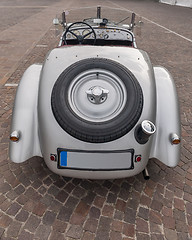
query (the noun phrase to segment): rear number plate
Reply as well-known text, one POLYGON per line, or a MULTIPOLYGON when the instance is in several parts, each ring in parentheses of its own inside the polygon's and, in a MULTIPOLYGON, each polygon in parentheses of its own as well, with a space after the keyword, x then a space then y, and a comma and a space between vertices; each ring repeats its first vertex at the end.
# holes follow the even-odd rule
POLYGON ((100 171, 105 170, 125 170, 132 169, 134 168, 133 161, 134 150, 133 149, 118 151, 104 151, 100 152, 96 151, 76 151, 72 150, 58 149, 58 168, 78 169, 81 170, 96 170, 100 171))

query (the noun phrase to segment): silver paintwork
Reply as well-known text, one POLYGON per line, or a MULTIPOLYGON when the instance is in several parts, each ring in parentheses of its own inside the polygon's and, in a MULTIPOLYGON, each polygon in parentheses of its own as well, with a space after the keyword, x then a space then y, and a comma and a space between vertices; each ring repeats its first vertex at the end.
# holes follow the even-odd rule
MULTIPOLYGON (((180 144, 176 145, 172 145, 172 139, 180 139, 180 122, 178 100, 174 82, 168 71, 162 67, 153 67, 146 52, 135 48, 136 46, 134 34, 128 29, 111 25, 107 28, 100 28, 94 21, 93 28, 95 29, 98 39, 111 40, 126 39, 132 43, 133 48, 120 46, 93 46, 85 45, 67 46, 54 49, 48 53, 43 65, 34 64, 28 68, 24 74, 18 87, 14 106, 11 131, 13 135, 19 133, 19 141, 15 142, 10 142, 10 159, 17 163, 21 163, 34 156, 38 156, 43 157, 48 167, 54 172, 60 175, 79 178, 103 179, 129 177, 137 174, 144 170, 144 173, 147 174, 146 166, 149 159, 155 158, 167 165, 173 167, 177 165, 180 157, 180 144), (68 67, 80 60, 91 58, 98 58, 109 59, 119 63, 131 71, 138 81, 142 89, 144 100, 143 109, 139 120, 130 132, 118 139, 110 142, 102 143, 90 143, 78 140, 70 135, 61 128, 54 117, 51 107, 51 96, 53 87, 60 74, 68 67), (58 156, 57 148, 67 149, 67 165, 68 169, 58 169, 56 161, 50 161, 51 154, 58 156), (135 128, 141 125, 145 134, 151 135, 148 141, 144 144, 139 144, 135 138, 135 128), (131 165, 131 153, 126 151, 130 149, 133 151, 133 161, 131 165), (137 156, 141 156, 141 161, 137 162, 135 160, 137 156), (133 165, 134 169, 126 170, 133 165)), ((115 74, 108 71, 99 69, 99 78, 95 77, 97 72, 94 70, 88 70, 78 75, 71 83, 68 94, 68 98, 70 106, 76 114, 87 120, 95 122, 101 122, 117 117, 125 105, 127 98, 127 92, 123 83, 115 74)), ((82 31, 87 30, 77 26, 75 30, 82 31)), ((63 42, 61 38, 59 46, 62 46, 63 42)), ((63 23, 64 27, 68 25, 63 23)))
POLYGON ((18 131, 20 132, 20 140, 17 142, 10 142, 9 154, 10 158, 13 162, 20 163, 34 156, 42 156, 40 146, 38 132, 37 106, 38 90, 40 76, 42 65, 34 64, 27 69, 22 78, 18 87, 15 99, 12 121, 11 132, 18 131))
MULTIPOLYGON (((132 48, 92 46, 70 46, 72 47, 58 48, 53 50, 48 54, 43 66, 39 65, 34 65, 29 68, 24 75, 18 88, 15 104, 13 117, 12 130, 17 130, 21 131, 22 137, 19 143, 10 143, 10 158, 15 162, 22 162, 33 156, 43 156, 48 167, 54 172, 61 175, 74 177, 98 179, 117 178, 132 176, 142 171, 147 165, 149 158, 156 158, 163 162, 169 166, 174 166, 178 163, 180 146, 173 146, 170 141, 170 134, 177 133, 180 137, 179 116, 179 112, 176 92, 172 78, 168 72, 163 67, 152 67, 148 56, 144 51, 132 48), (135 127, 126 135, 114 141, 100 144, 87 143, 74 138, 61 129, 53 115, 50 102, 52 90, 56 80, 63 71, 69 66, 79 60, 92 57, 107 58, 117 62, 125 66, 135 75, 141 86, 144 97, 144 104, 142 114, 136 126, 140 124, 147 119, 155 124, 157 128, 156 132, 149 140, 146 144, 141 145, 135 140, 134 133, 135 127), (123 150, 133 148, 135 151, 135 155, 141 155, 143 160, 134 164, 134 170, 100 171, 93 171, 58 169, 56 162, 50 160, 50 153, 57 154, 57 147, 75 150, 98 151, 112 151, 123 150)), ((111 155, 111 158, 107 158, 105 164, 110 167, 111 162, 115 161, 121 156, 117 153, 111 155)), ((85 154, 82 168, 86 166, 86 162, 90 160, 90 155, 85 154)), ((94 167, 99 168, 101 163, 94 158, 94 167)), ((90 87, 96 85, 91 83, 90 87)), ((92 106, 95 104, 89 102, 92 106)), ((101 104, 96 106, 103 106, 101 104)))
MULTIPOLYGON (((134 129, 121 138, 114 141, 102 144, 92 144, 81 141, 74 138, 62 130, 55 119, 52 112, 50 104, 50 98, 53 86, 55 81, 65 68, 66 68, 78 60, 94 57, 107 58, 122 64, 132 72, 138 80, 143 90, 148 94, 144 94, 144 106, 142 114, 138 124, 140 124, 143 120, 148 119, 153 122, 155 122, 155 110, 156 106, 155 101, 151 101, 151 99, 156 99, 155 90, 155 83, 153 77, 153 69, 146 53, 138 49, 117 47, 85 46, 72 46, 74 47, 58 48, 50 52, 44 64, 42 77, 40 82, 39 91, 39 102, 38 106, 39 118, 39 133, 42 152, 45 160, 50 169, 58 174, 83 178, 115 178, 135 175, 144 169, 148 162, 151 143, 151 139, 146 144, 142 146, 138 144, 134 137, 134 129), (118 150, 122 150, 131 148, 135 148, 135 154, 141 154, 143 160, 139 163, 135 164, 135 170, 126 170, 111 172, 104 172, 100 171, 88 173, 88 171, 85 171, 57 169, 57 164, 49 160, 50 153, 57 153, 56 151, 58 147, 79 150, 91 150, 89 151, 98 150, 102 151, 111 150, 111 151, 118 150), (52 66, 56 66, 53 72, 52 70, 52 66), (45 88, 47 93, 48 94, 43 94, 45 88), (65 56, 70 56, 67 60, 65 56)), ((118 153, 113 157, 118 160, 118 153)), ((110 165, 110 160, 108 164, 110 165)))
POLYGON ((163 67, 158 66, 154 67, 155 79, 156 84, 157 102, 156 112, 157 116, 156 123, 157 130, 154 136, 151 150, 150 157, 158 159, 168 166, 175 167, 178 163, 180 159, 180 145, 174 145, 171 143, 170 136, 175 133, 180 138, 181 134, 180 121, 179 106, 177 94, 176 89, 173 78, 167 70, 163 67))

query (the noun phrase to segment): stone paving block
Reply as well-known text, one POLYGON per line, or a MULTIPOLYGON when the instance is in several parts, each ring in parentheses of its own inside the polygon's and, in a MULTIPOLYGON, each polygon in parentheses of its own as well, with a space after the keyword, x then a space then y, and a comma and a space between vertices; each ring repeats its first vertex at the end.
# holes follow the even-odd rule
POLYGON ((56 215, 57 214, 51 211, 46 211, 44 215, 42 220, 43 224, 48 225, 52 225, 55 219, 56 215))
POLYGON ((71 224, 76 225, 82 226, 84 224, 86 217, 78 214, 77 213, 73 213, 71 217, 70 222, 71 224))
POLYGON ((89 205, 90 205, 94 202, 96 195, 94 192, 88 191, 86 195, 82 198, 83 201, 89 205))
POLYGON ((137 233, 136 235, 136 239, 139 240, 149 240, 150 238, 150 236, 146 234, 141 233, 137 233))
POLYGON ((165 233, 165 238, 166 236, 167 240, 177 240, 178 239, 176 231, 169 229, 164 229, 165 233))
POLYGON ((17 203, 16 202, 12 204, 9 208, 6 213, 10 215, 15 216, 17 213, 21 208, 21 206, 17 203))
POLYGON ((162 217, 160 213, 152 210, 150 210, 149 215, 149 219, 152 223, 153 222, 157 224, 161 224, 162 222, 162 217))
POLYGON ((85 232, 83 235, 82 240, 94 240, 95 239, 95 235, 94 234, 89 232, 85 232))
POLYGON ((130 193, 127 189, 124 189, 122 188, 119 193, 118 197, 123 200, 126 201, 129 199, 130 193))
POLYGON ((149 226, 148 222, 143 219, 139 218, 137 218, 136 221, 137 227, 136 225, 136 230, 139 232, 149 233, 149 226))
POLYGON ((54 231, 52 231, 50 236, 49 239, 52 240, 64 240, 64 235, 62 233, 54 231))
POLYGON ((168 208, 164 206, 162 210, 162 213, 164 216, 173 217, 173 212, 172 208, 168 208))
POLYGON ((72 196, 69 196, 69 197, 65 203, 64 206, 69 209, 73 209, 78 205, 76 204, 80 201, 78 199, 72 196))
POLYGON ((123 224, 121 221, 117 220, 113 220, 111 228, 112 230, 118 232, 122 232, 123 224))
POLYGON ((21 223, 17 221, 13 221, 9 226, 7 232, 7 234, 10 238, 11 237, 17 238, 17 237, 19 234, 20 228, 21 230, 22 223, 21 223))
POLYGON ((143 219, 146 220, 150 219, 149 218, 149 209, 141 207, 140 206, 138 216, 143 219))
POLYGON ((34 181, 31 186, 35 189, 37 189, 42 186, 42 182, 38 179, 34 181))
POLYGON ((36 237, 42 240, 47 240, 51 232, 51 228, 50 226, 41 224, 42 225, 39 225, 36 231, 35 236, 36 237))
POLYGON ((7 227, 11 224, 12 220, 8 215, 2 214, 0 218, 0 227, 6 228, 7 227))
POLYGON ((32 212, 36 204, 36 202, 30 199, 26 196, 24 195, 27 199, 27 202, 25 203, 23 208, 28 211, 31 212, 32 212))
POLYGON ((124 221, 132 224, 135 223, 136 215, 136 211, 134 209, 130 208, 126 208, 125 214, 124 217, 124 221))
POLYGON ((110 205, 104 205, 102 212, 102 215, 108 217, 112 218, 114 213, 114 207, 110 205))
POLYGON ((109 203, 115 203, 117 198, 116 194, 114 194, 110 192, 109 193, 107 197, 107 200, 105 200, 109 203))
POLYGON ((54 197, 62 203, 64 203, 68 196, 68 195, 65 191, 61 190, 62 191, 58 191, 60 192, 54 197))
POLYGON ((43 215, 45 212, 47 208, 48 207, 44 204, 40 202, 39 202, 35 205, 34 206, 32 210, 33 214, 37 215, 38 216, 43 216, 43 215))
POLYGON ((103 205, 105 201, 105 198, 100 196, 96 196, 94 200, 94 203, 93 203, 96 207, 101 208, 102 208, 103 205))
POLYGON ((19 195, 25 192, 25 189, 23 185, 20 184, 13 190, 19 195))
POLYGON ((110 234, 110 239, 113 240, 122 240, 122 234, 119 232, 111 231, 110 234))
POLYGON ((77 205, 77 206, 75 210, 75 214, 76 213, 82 216, 87 216, 88 212, 89 212, 90 206, 85 203, 82 201, 77 205))
POLYGON ((117 199, 116 205, 115 208, 120 211, 125 212, 126 206, 126 202, 120 199, 117 199))
POLYGON ((98 221, 97 219, 93 218, 88 218, 85 223, 84 229, 90 232, 91 232, 95 233, 97 229, 98 221))
POLYGON ((9 184, 7 183, 3 183, 0 185, 0 189, 1 193, 4 193, 8 192, 11 188, 9 184))
MULTIPOLYGON (((156 211, 160 211, 159 212, 161 211, 163 206, 162 202, 155 200, 153 200, 151 204, 151 208, 156 211)), ((158 199, 160 199, 159 197, 158 199)))
POLYGON ((73 212, 73 210, 71 209, 69 209, 65 207, 61 207, 61 208, 57 217, 57 219, 61 220, 62 221, 68 222, 69 221, 71 216, 73 212))
POLYGON ((38 217, 34 215, 31 215, 26 222, 24 226, 24 230, 25 229, 31 232, 32 233, 34 233, 39 225, 41 221, 42 220, 38 217))
POLYGON ((123 234, 129 237, 134 238, 135 238, 135 229, 134 224, 132 224, 124 223, 123 228, 123 234))
MULTIPOLYGON (((48 193, 52 195, 57 195, 59 191, 59 188, 55 187, 57 186, 51 185, 48 190, 48 193)), ((41 182, 40 185, 41 187, 41 182)))
POLYGON ((45 187, 43 186, 41 186, 38 190, 38 191, 41 195, 45 195, 45 194, 47 191, 45 187))
POLYGON ((72 225, 69 229, 66 234, 67 236, 72 238, 75 239, 81 239, 82 233, 83 235, 83 231, 82 227, 76 225, 72 225))
POLYGON ((93 207, 90 208, 89 214, 90 218, 94 218, 99 219, 100 215, 100 209, 93 206, 93 207))
POLYGON ((20 235, 19 233, 18 240, 27 240, 25 239, 29 240, 33 240, 34 239, 34 235, 30 233, 25 231, 24 229, 21 233, 20 235))
POLYGON ((62 206, 62 205, 59 201, 55 200, 54 199, 48 208, 53 211, 57 213, 59 212, 62 206))
POLYGON ((73 196, 77 197, 77 198, 85 196, 86 192, 86 190, 79 186, 77 186, 73 191, 73 193, 72 191, 73 196))
POLYGON ((13 200, 17 198, 18 197, 18 193, 17 195, 14 190, 10 190, 6 195, 6 197, 10 199, 11 200, 13 200))
POLYGON ((149 222, 150 226, 150 232, 157 234, 163 234, 163 225, 161 225, 151 222, 149 222))
POLYGON ((2 204, 6 199, 6 197, 2 195, 0 195, 0 204, 2 204))
POLYGON ((95 193, 103 197, 105 197, 107 194, 107 189, 101 186, 96 188, 95 189, 95 193))
POLYGON ((117 210, 115 210, 114 215, 114 219, 121 220, 123 220, 124 216, 124 213, 117 210))
POLYGON ((16 216, 15 219, 19 221, 20 222, 24 222, 28 219, 29 213, 26 211, 22 209, 21 210, 16 216))
POLYGON ((54 196, 53 196, 49 194, 45 194, 43 197, 42 199, 41 197, 41 201, 40 199, 41 203, 42 203, 47 206, 47 207, 51 205, 54 199, 54 196))
POLYGON ((5 230, 3 229, 5 228, 0 227, 0 238, 1 238, 5 230))
POLYGON ((101 216, 98 224, 98 227, 96 235, 96 239, 109 239, 109 234, 111 222, 111 219, 110 218, 101 216))
POLYGON ((67 228, 67 223, 64 222, 57 219, 55 219, 54 223, 52 225, 54 231, 62 233, 66 233, 65 232, 67 228))
POLYGON ((0 209, 3 211, 5 211, 11 206, 12 202, 10 200, 6 199, 1 205, 0 203, 0 209))
POLYGON ((151 203, 151 198, 147 196, 143 195, 141 195, 140 201, 142 205, 147 206, 145 207, 149 207, 151 203))
POLYGON ((163 216, 162 220, 164 225, 164 227, 166 227, 168 229, 173 229, 174 231, 175 227, 175 219, 172 217, 163 216))
POLYGON ((161 234, 151 234, 151 240, 164 240, 165 238, 165 236, 161 234))

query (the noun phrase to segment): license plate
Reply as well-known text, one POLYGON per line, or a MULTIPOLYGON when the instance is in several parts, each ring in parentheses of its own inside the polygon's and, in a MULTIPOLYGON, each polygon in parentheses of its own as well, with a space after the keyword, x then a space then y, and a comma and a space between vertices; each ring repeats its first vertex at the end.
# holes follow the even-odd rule
POLYGON ((133 149, 118 151, 83 151, 77 150, 77 151, 66 149, 58 149, 58 168, 78 169, 81 170, 93 170, 97 171, 108 170, 125 170, 132 169, 134 168, 133 159, 134 151, 133 149))

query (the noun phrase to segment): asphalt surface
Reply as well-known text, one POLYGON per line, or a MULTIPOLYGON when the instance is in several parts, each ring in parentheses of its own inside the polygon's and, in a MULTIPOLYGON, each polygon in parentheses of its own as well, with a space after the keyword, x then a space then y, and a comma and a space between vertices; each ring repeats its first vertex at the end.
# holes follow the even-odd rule
POLYGON ((134 11, 141 16, 144 23, 142 30, 136 29, 136 37, 138 47, 148 52, 153 64, 165 66, 173 75, 178 93, 181 112, 182 134, 182 146, 181 159, 178 166, 174 168, 170 168, 157 161, 150 161, 148 167, 149 172, 151 177, 149 181, 144 181, 141 174, 131 178, 115 180, 98 181, 62 178, 56 175, 49 170, 42 159, 36 157, 21 164, 13 164, 8 157, 8 150, 10 126, 13 103, 17 85, 26 68, 33 63, 43 61, 48 50, 56 46, 58 42, 51 24, 51 20, 63 7, 96 5, 100 2, 88 1, 50 1, 26 1, 0 1, 0 117, 0 239, 4 240, 21 239, 47 239, 51 240, 62 239, 70 240, 74 239, 103 240, 112 239, 117 240, 121 239, 128 240, 132 239, 143 240, 183 240, 192 239, 192 109, 192 26, 191 9, 161 4, 156 1, 130 1, 126 0, 110 1, 102 1, 102 4, 117 7, 121 7, 134 11))

